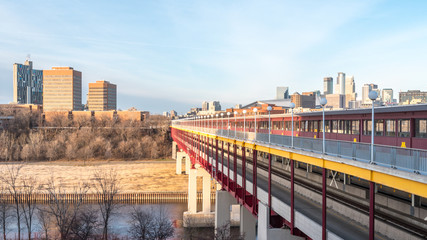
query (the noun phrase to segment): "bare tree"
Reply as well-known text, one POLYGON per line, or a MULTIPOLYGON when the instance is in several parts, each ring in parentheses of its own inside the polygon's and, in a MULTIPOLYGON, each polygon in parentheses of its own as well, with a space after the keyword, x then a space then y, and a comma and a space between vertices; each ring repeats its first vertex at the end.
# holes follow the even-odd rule
POLYGON ((151 211, 157 213, 154 218, 154 224, 153 228, 154 234, 155 239, 160 240, 164 240, 168 238, 173 236, 174 232, 174 229, 171 220, 169 219, 165 210, 162 206, 158 211, 151 211))
POLYGON ((10 210, 10 205, 7 201, 5 194, 9 193, 8 192, 7 188, 2 184, 0 187, 0 219, 1 229, 2 235, 4 240, 6 240, 7 230, 8 230, 9 218, 11 217, 10 210))
POLYGON ((143 240, 147 239, 164 240, 173 236, 174 230, 172 223, 168 217, 164 209, 160 208, 157 212, 153 209, 149 210, 151 211, 144 210, 141 208, 134 208, 134 212, 131 212, 129 224, 130 224, 129 233, 133 239, 143 240))
POLYGON ((21 189, 21 193, 23 196, 22 200, 20 203, 22 211, 22 215, 23 215, 26 227, 27 227, 28 239, 31 240, 31 238, 33 227, 34 213, 36 209, 36 204, 33 195, 35 191, 39 189, 36 178, 31 176, 26 176, 21 179, 22 184, 21 189))
POLYGON ((145 211, 140 208, 134 208, 134 210, 130 215, 130 219, 129 223, 130 227, 128 231, 131 237, 131 239, 144 240, 153 239, 153 230, 152 232, 154 222, 153 218, 154 218, 153 214, 147 211, 145 211))
POLYGON ((221 226, 216 228, 215 230, 215 234, 214 239, 217 240, 244 240, 244 235, 242 235, 239 233, 232 233, 230 230, 230 221, 228 221, 228 222, 221 226))
POLYGON ((114 199, 119 192, 120 188, 120 181, 118 177, 117 171, 113 169, 107 170, 99 170, 95 171, 94 176, 94 184, 93 184, 95 191, 100 197, 98 203, 102 218, 103 232, 103 239, 106 240, 108 239, 108 229, 111 218, 117 208, 117 201, 114 199))
POLYGON ((44 239, 48 240, 49 238, 49 233, 52 220, 52 218, 48 211, 47 211, 46 207, 39 207, 37 213, 37 219, 39 223, 41 229, 44 235, 44 239))
POLYGON ((72 234, 73 234, 72 238, 74 239, 83 240, 92 239, 97 228, 98 224, 97 216, 97 212, 92 208, 91 207, 87 207, 85 208, 80 210, 76 218, 76 221, 73 222, 71 229, 72 234))
POLYGON ((62 184, 56 184, 53 177, 49 180, 47 189, 49 196, 49 202, 47 212, 53 216, 55 224, 59 232, 60 238, 62 240, 67 240, 70 234, 71 227, 76 219, 78 213, 82 203, 83 197, 89 190, 89 184, 85 183, 80 183, 74 187, 72 194, 79 196, 77 200, 72 202, 68 202, 66 198, 66 193, 63 188, 62 184))
POLYGON ((20 175, 20 171, 24 165, 20 164, 7 164, 6 166, 6 170, 1 173, 0 175, 0 179, 6 187, 8 191, 8 192, 11 196, 14 204, 15 209, 14 209, 17 222, 18 238, 18 240, 20 240, 21 236, 21 218, 20 203, 22 200, 22 196, 20 193, 20 187, 18 184, 19 179, 20 175))

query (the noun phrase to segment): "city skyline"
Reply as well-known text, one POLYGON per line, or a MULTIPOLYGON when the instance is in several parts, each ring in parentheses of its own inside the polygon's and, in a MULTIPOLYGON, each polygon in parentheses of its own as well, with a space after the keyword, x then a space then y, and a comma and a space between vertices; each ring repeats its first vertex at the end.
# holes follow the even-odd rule
POLYGON ((88 83, 104 78, 120 86, 117 93, 118 108, 123 110, 134 106, 139 109, 159 113, 173 109, 181 113, 205 100, 219 100, 225 108, 259 99, 274 99, 276 86, 289 86, 290 93, 323 89, 323 77, 332 76, 335 82, 338 71, 354 75, 359 100, 364 83, 374 83, 383 88, 393 88, 396 99, 399 91, 427 89, 423 76, 427 75, 424 67, 426 62, 427 18, 423 12, 427 3, 419 1, 408 4, 398 2, 364 1, 343 3, 339 1, 292 3, 272 2, 268 4, 251 2, 246 4, 213 2, 206 3, 174 2, 162 2, 126 4, 103 3, 77 1, 72 4, 53 2, 38 4, 28 1, 23 9, 21 4, 10 2, 0 3, 0 54, 0 103, 13 102, 12 64, 23 62, 29 53, 35 69, 49 69, 53 66, 70 66, 82 72, 82 92, 88 92, 88 83))

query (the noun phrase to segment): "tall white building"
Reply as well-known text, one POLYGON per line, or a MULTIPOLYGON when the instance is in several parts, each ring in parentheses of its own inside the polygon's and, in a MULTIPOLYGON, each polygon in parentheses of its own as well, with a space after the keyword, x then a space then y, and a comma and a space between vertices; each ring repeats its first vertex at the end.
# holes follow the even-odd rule
POLYGON ((351 94, 355 93, 355 87, 354 76, 347 76, 345 79, 345 92, 346 96, 347 94, 351 94))
POLYGON ((336 86, 335 93, 338 94, 344 95, 346 91, 345 88, 346 87, 345 84, 345 73, 341 72, 338 73, 338 74, 336 86))
POLYGON ((202 111, 208 111, 209 109, 209 102, 205 101, 203 102, 202 103, 202 111))

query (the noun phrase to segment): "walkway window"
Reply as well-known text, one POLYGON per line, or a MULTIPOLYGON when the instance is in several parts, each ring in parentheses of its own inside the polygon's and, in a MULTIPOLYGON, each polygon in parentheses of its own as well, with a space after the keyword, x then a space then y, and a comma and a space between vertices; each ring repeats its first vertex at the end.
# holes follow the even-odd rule
POLYGON ((313 132, 318 132, 318 121, 310 121, 310 131, 313 132))
POLYGON ((363 129, 363 134, 366 135, 371 135, 371 120, 364 120, 363 123, 364 124, 363 129))
POLYGON ((423 138, 427 138, 427 119, 416 119, 415 122, 415 137, 423 138))
POLYGON ((338 120, 334 120, 330 121, 332 122, 332 133, 337 133, 338 131, 338 120))
POLYGON ((346 132, 344 132, 345 124, 345 120, 337 120, 338 124, 338 133, 342 134, 346 132))
POLYGON ((401 137, 410 137, 410 121, 409 119, 405 119, 403 120, 399 120, 398 123, 398 136, 401 137))
POLYGON ((392 137, 396 136, 396 121, 394 120, 386 120, 386 136, 390 136, 392 137))
POLYGON ((310 131, 309 128, 309 122, 307 119, 306 121, 302 121, 302 124, 301 131, 305 132, 309 132, 310 131))
POLYGON ((375 136, 383 136, 384 134, 384 120, 380 119, 382 120, 375 120, 375 136))
POLYGON ((328 120, 325 120, 325 133, 327 133, 331 132, 330 123, 332 121, 328 120))
POLYGON ((283 121, 274 121, 273 124, 272 129, 277 130, 283 130, 283 121))
POLYGON ((285 124, 285 130, 287 131, 291 131, 291 123, 292 125, 291 121, 286 121, 285 124))
POLYGON ((355 120, 351 121, 352 123, 352 130, 351 134, 359 134, 360 132, 360 127, 359 123, 360 124, 359 120, 355 120))

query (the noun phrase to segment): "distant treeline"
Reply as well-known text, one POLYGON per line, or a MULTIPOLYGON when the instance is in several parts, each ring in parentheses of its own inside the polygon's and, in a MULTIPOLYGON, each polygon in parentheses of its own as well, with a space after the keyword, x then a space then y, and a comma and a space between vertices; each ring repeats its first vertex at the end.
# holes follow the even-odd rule
POLYGON ((7 113, 3 112, 2 115, 13 115, 14 119, 7 124, 7 127, 0 131, 0 161, 16 161, 23 160, 27 161, 38 160, 79 159, 89 159, 93 158, 104 159, 114 158, 127 159, 161 158, 170 156, 171 150, 171 144, 168 132, 170 120, 162 116, 154 115, 143 121, 118 121, 111 119, 102 119, 94 121, 89 118, 82 117, 71 119, 64 117, 57 117, 46 123, 41 123, 40 113, 27 111, 15 111, 12 113, 7 113), (36 126, 59 127, 76 127, 74 128, 41 128, 35 129, 36 126), (146 129, 151 127, 156 128, 151 130, 146 129))

